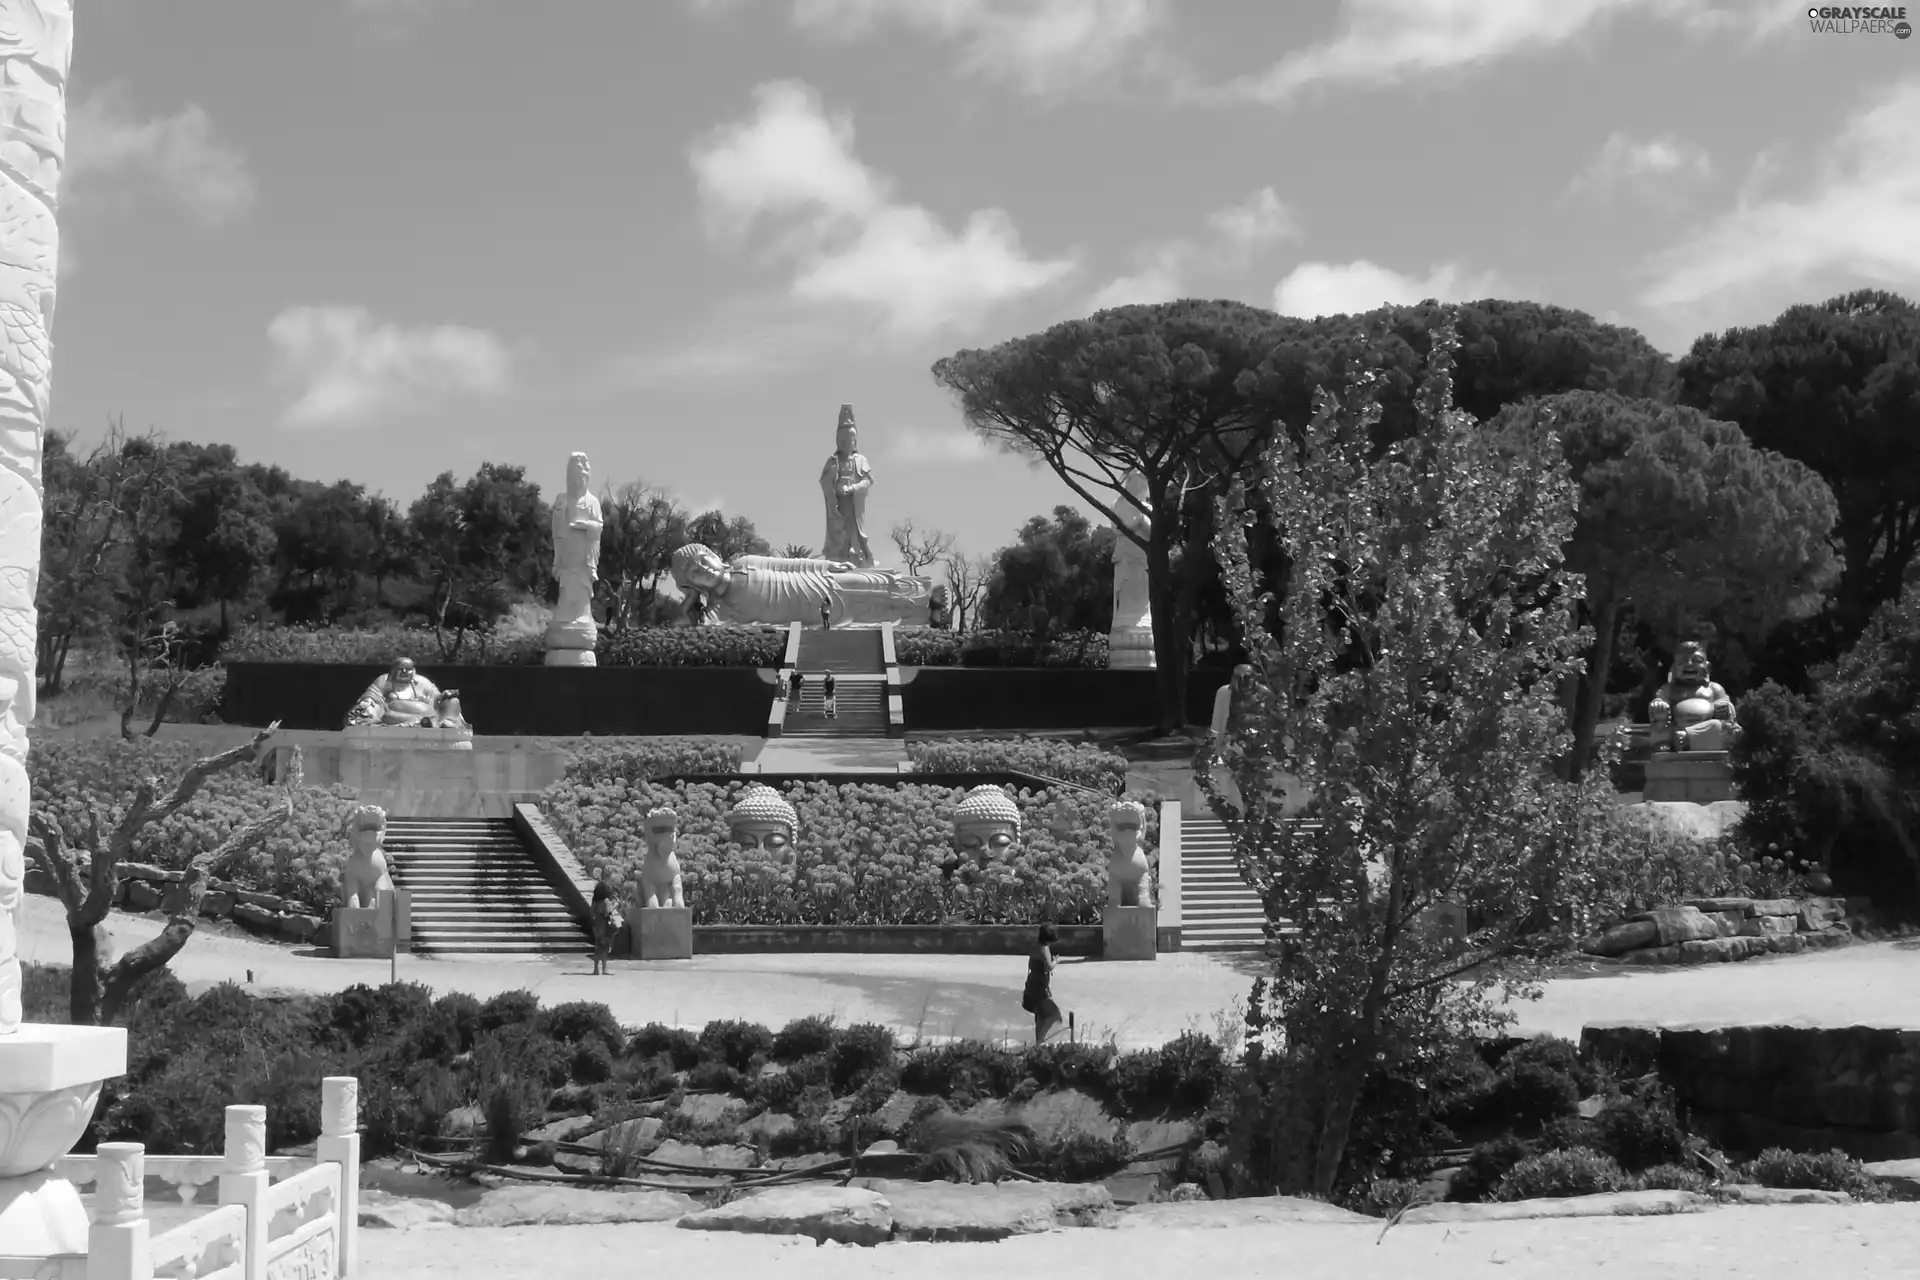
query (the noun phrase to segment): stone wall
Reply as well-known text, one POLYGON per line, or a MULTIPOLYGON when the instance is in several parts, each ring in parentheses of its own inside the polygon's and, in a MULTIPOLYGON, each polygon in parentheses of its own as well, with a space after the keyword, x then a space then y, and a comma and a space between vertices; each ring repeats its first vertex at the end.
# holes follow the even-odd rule
POLYGON ((1688 900, 1681 904, 1640 913, 1588 940, 1581 949, 1591 955, 1618 959, 1627 963, 1654 965, 1735 961, 1770 954, 1797 954, 1808 949, 1844 945, 1853 939, 1848 917, 1866 904, 1828 897, 1761 899, 1730 897, 1688 900))
MULTIPOLYGON (((246 889, 214 878, 202 898, 199 914, 201 919, 230 919, 250 932, 281 941, 299 943, 312 941, 324 933, 326 916, 314 914, 313 906, 246 889)), ((169 887, 180 882, 183 873, 140 863, 121 863, 116 905, 129 912, 142 913, 165 909, 169 887)), ((59 896, 51 878, 37 865, 25 871, 25 891, 55 898, 59 896)))
POLYGON ((1690 1112, 1689 1120, 1728 1151, 1748 1156, 1770 1145, 1817 1152, 1837 1148, 1866 1161, 1920 1158, 1920 1015, 1907 1030, 1861 1026, 1829 1028, 1773 1026, 1658 1028, 1630 1025, 1590 1025, 1581 1032, 1582 1053, 1616 1061, 1628 1074, 1656 1070, 1690 1112))
MULTIPOLYGON (((902 701, 907 730, 927 732, 962 730, 1043 730, 1148 726, 1158 722, 1158 674, 1152 670, 1072 670, 1006 668, 902 667, 902 701)), ((1189 724, 1209 724, 1215 693, 1231 674, 1217 668, 1194 669, 1188 674, 1186 715, 1189 724)))

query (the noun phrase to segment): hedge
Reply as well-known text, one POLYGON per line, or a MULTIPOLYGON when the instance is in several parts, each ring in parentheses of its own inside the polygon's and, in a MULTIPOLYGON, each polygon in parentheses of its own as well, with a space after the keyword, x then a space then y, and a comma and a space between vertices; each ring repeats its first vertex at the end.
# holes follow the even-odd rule
MULTIPOLYGON (((538 665, 544 662, 544 645, 540 636, 521 636, 481 648, 470 640, 457 655, 447 657, 430 629, 395 626, 371 629, 337 629, 318 627, 253 628, 239 634, 221 650, 224 660, 266 662, 387 663, 403 655, 422 665, 538 665)), ((669 627, 600 632, 595 652, 599 666, 659 666, 778 667, 788 637, 785 628, 669 627)))
POLYGON ((1001 630, 956 632, 926 628, 898 628, 895 633, 896 659, 903 666, 985 666, 1096 669, 1108 668, 1108 636, 1094 631, 1069 632, 1038 642, 1031 633, 1001 630))
MULTIPOLYGON (((56 825, 70 849, 85 849, 90 804, 100 806, 102 838, 125 813, 139 779, 154 775, 167 788, 204 752, 192 743, 150 739, 116 739, 32 741, 27 764, 35 811, 56 825)), ((293 791, 294 815, 236 860, 224 877, 244 888, 272 894, 323 910, 335 900, 339 872, 347 851, 341 825, 355 798, 351 787, 305 787, 293 791)), ((218 847, 235 829, 286 800, 287 789, 263 782, 255 771, 242 767, 214 775, 178 813, 146 827, 134 844, 132 860, 171 870, 184 869, 193 857, 218 847)))
POLYGON ((572 788, 590 787, 602 783, 639 784, 647 779, 675 775, 729 774, 738 772, 744 754, 737 744, 713 741, 601 740, 585 738, 548 741, 570 753, 559 787, 572 788))
MULTIPOLYGON (((571 776, 544 792, 540 806, 590 874, 624 894, 634 881, 644 849, 642 822, 649 808, 670 805, 681 818, 678 850, 687 902, 700 924, 869 926, 963 922, 981 924, 1097 924, 1107 888, 1105 816, 1112 799, 1082 791, 1017 789, 1011 793, 1023 814, 1023 831, 1010 857, 979 871, 967 866, 949 874, 953 812, 965 790, 924 784, 793 782, 780 789, 798 813, 798 867, 780 866, 763 853, 732 848, 723 817, 749 780, 733 783, 636 781, 610 776, 587 782, 571 776), (1064 838, 1052 833, 1056 801, 1064 801, 1070 814, 1064 838)), ((1148 804, 1143 846, 1157 850, 1157 810, 1148 804)))
POLYGON ((1123 791, 1129 765, 1124 756, 1090 744, 1033 738, 919 739, 906 744, 907 753, 916 770, 923 772, 1023 772, 1112 793, 1123 791))

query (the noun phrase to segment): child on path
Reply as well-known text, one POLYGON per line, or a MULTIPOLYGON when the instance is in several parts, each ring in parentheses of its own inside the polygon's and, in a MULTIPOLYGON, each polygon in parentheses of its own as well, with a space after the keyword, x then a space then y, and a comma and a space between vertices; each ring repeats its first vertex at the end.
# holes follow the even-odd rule
POLYGON ((1057 940, 1057 932, 1051 924, 1044 924, 1039 927, 1037 944, 1030 954, 1028 975, 1022 997, 1022 1008, 1035 1016, 1035 1045, 1043 1043, 1063 1022, 1061 1011, 1051 996, 1050 983, 1055 960, 1050 948, 1057 940))
POLYGON ((824 677, 822 688, 823 694, 824 715, 828 718, 837 718, 836 683, 835 678, 832 672, 827 672, 824 677))
POLYGON ((598 976, 608 974, 608 959, 616 927, 613 895, 608 885, 602 882, 595 885, 592 906, 592 923, 594 954, 594 975, 598 976))

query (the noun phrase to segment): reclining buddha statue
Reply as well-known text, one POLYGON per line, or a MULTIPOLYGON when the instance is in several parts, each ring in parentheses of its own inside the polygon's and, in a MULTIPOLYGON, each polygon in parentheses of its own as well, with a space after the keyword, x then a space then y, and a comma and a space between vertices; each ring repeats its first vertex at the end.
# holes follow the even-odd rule
POLYGON ((457 690, 440 691, 432 682, 419 675, 412 660, 402 656, 394 661, 388 673, 376 679, 361 696, 347 716, 346 726, 350 728, 366 725, 399 727, 464 728, 466 724, 461 713, 457 690))
POLYGON ((700 592, 706 600, 704 619, 720 623, 780 625, 821 620, 824 602, 833 624, 875 624, 887 622, 927 626, 934 596, 932 579, 905 575, 893 570, 859 567, 844 561, 740 554, 725 562, 709 547, 696 543, 679 548, 671 558, 671 576, 684 593, 700 592))
POLYGON ((1711 668, 1704 647, 1694 641, 1680 645, 1668 680, 1655 695, 1649 706, 1650 743, 1656 752, 1726 751, 1740 732, 1733 703, 1723 687, 1711 679, 1711 668))

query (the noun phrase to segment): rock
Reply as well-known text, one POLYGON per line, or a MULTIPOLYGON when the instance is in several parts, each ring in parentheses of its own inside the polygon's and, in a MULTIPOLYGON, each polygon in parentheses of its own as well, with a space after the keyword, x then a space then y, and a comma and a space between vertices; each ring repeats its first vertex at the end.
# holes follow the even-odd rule
POLYGON ((866 1246, 876 1245, 891 1238, 894 1223, 887 1198, 865 1187, 797 1186, 766 1190, 723 1205, 679 1217, 677 1225, 685 1229, 805 1236, 821 1243, 829 1241, 866 1246))
POLYGON ((1768 914, 1751 916, 1742 921, 1740 931, 1742 936, 1766 938, 1793 934, 1799 925, 1797 915, 1768 914))
POLYGON ((1853 1204, 1853 1197, 1847 1193, 1815 1189, 1777 1188, 1748 1185, 1733 1185, 1719 1188, 1715 1198, 1728 1202, 1751 1205, 1812 1204, 1853 1204))
POLYGON ((1157 1167, 1170 1169, 1176 1165, 1184 1151, 1197 1141, 1199 1134, 1195 1123, 1185 1120, 1136 1121, 1126 1126, 1125 1136, 1137 1160, 1141 1157, 1153 1157, 1157 1167))
POLYGON ((811 1169, 835 1163, 844 1158, 832 1152, 817 1152, 785 1157, 779 1157, 768 1160, 761 1168, 765 1173, 787 1172, 811 1169))
POLYGON ((743 1112, 746 1108, 741 1100, 725 1094, 697 1094, 683 1098, 676 1113, 694 1124, 717 1124, 743 1112))
POLYGON ((1872 1177, 1897 1200, 1906 1201, 1920 1200, 1920 1158, 1869 1163, 1863 1166, 1867 1174, 1872 1177))
POLYGON ((1799 915, 1800 905, 1795 899, 1756 899, 1750 903, 1748 912, 1749 916, 1786 916, 1790 917, 1799 915))
POLYGON ((737 1127, 736 1133, 744 1142, 765 1141, 769 1143, 797 1128, 799 1123, 791 1116, 782 1112, 766 1111, 755 1115, 741 1122, 737 1127))
POLYGON ((1721 938, 1739 936, 1746 919, 1744 910, 1732 911, 1702 912, 1714 922, 1721 938))
POLYGON ((1563 1217, 1648 1216, 1700 1212, 1712 1203, 1710 1197, 1682 1191, 1656 1190, 1555 1198, 1546 1198, 1499 1203, 1440 1203, 1410 1207, 1401 1218, 1402 1224, 1473 1222, 1563 1217))
POLYGON ((912 1121, 914 1113, 923 1101, 923 1095, 897 1090, 888 1097, 886 1101, 863 1121, 863 1132, 871 1132, 896 1137, 903 1134, 912 1121))
POLYGON ((470 1227, 503 1227, 537 1225, 572 1225, 665 1222, 699 1210, 698 1202, 679 1192, 648 1190, 618 1191, 557 1186, 517 1185, 488 1190, 473 1204, 454 1213, 455 1224, 470 1227))
POLYGON ((1640 918, 1656 924, 1660 945, 1664 947, 1686 942, 1711 939, 1719 936, 1718 925, 1696 909, 1691 907, 1655 908, 1640 918))
POLYGON ((1807 949, 1829 949, 1849 944, 1853 939, 1851 934, 1845 927, 1843 922, 1838 922, 1837 927, 1831 926, 1812 933, 1802 933, 1794 935, 1794 940, 1802 942, 1807 949))
POLYGON ((572 1141, 580 1134, 592 1130, 596 1122, 592 1115, 577 1115, 560 1119, 530 1131, 522 1136, 530 1143, 572 1141))
POLYGON ((1717 897, 1684 900, 1681 905, 1694 908, 1706 914, 1727 913, 1737 913, 1742 916, 1750 914, 1754 901, 1751 897, 1717 897))
POLYGON ((1377 1224, 1379 1220, 1317 1200, 1278 1196, 1222 1200, 1171 1199, 1137 1206, 1124 1212, 1117 1224, 1121 1229, 1151 1229, 1186 1228, 1209 1229, 1238 1228, 1253 1225, 1307 1223, 1377 1224))
POLYGON ((1196 1183, 1184 1182, 1169 1188, 1163 1199, 1163 1203, 1186 1203, 1207 1201, 1206 1191, 1196 1183))
POLYGON ((237 903, 261 908, 270 913, 278 912, 285 909, 285 902, 276 895, 237 889, 233 890, 237 903))
POLYGON ((1820 930, 1830 924, 1844 921, 1847 913, 1844 901, 1836 899, 1822 897, 1803 900, 1800 905, 1800 918, 1803 929, 1810 931, 1820 930))
POLYGON ((364 1228, 402 1230, 436 1226, 451 1226, 456 1216, 452 1206, 438 1200, 397 1196, 372 1188, 365 1188, 360 1191, 358 1225, 364 1228))
POLYGON ((940 1182, 911 1182, 858 1178, 851 1185, 880 1194, 891 1211, 895 1240, 958 1242, 998 1241, 1015 1235, 1049 1231, 1060 1227, 1104 1225, 1112 1220, 1116 1208, 1110 1192, 1102 1185, 1011 1182, 969 1185, 940 1182))
POLYGON ((1650 920, 1628 922, 1611 928, 1583 945, 1583 950, 1590 954, 1606 956, 1617 956, 1655 944, 1659 938, 1659 926, 1650 920))
POLYGON ((124 882, 125 902, 128 910, 143 912, 156 909, 161 903, 162 895, 160 889, 148 881, 136 879, 124 882))
POLYGON ((654 1117, 639 1117, 620 1121, 582 1139, 582 1145, 589 1145, 604 1150, 609 1147, 639 1155, 653 1156, 662 1144, 660 1135, 665 1121, 654 1117))
POLYGON ((1111 1175, 1101 1180, 1099 1184, 1107 1189, 1116 1206, 1127 1207, 1157 1201, 1167 1177, 1157 1165, 1131 1164, 1117 1174, 1111 1175))
POLYGON ((649 1158, 663 1164, 668 1164, 694 1171, 747 1169, 755 1167, 758 1155, 752 1148, 734 1144, 719 1144, 707 1146, 695 1146, 676 1140, 667 1140, 655 1148, 649 1158))
POLYGON ((273 932, 278 937, 291 943, 306 943, 319 935, 327 923, 316 917, 298 913, 275 915, 273 922, 273 932))
POLYGON ((223 919, 231 915, 235 905, 235 900, 231 894, 219 891, 209 890, 203 895, 200 906, 200 916, 209 919, 223 919))
POLYGON ((1668 946, 1645 948, 1627 953, 1622 958, 1628 963, 1638 965, 1663 965, 1680 963, 1682 955, 1679 944, 1668 946))
POLYGON ((273 930, 275 917, 273 912, 258 904, 241 899, 237 901, 232 912, 232 918, 236 924, 252 932, 269 933, 273 930))
POLYGON ((484 1132, 486 1123, 483 1111, 475 1104, 455 1108, 443 1115, 440 1132, 445 1137, 468 1137, 484 1132))
POLYGON ((1632 1076, 1642 1075, 1654 1068, 1660 1059, 1661 1031, 1656 1027, 1627 1024, 1621 1025, 1590 1024, 1582 1028, 1579 1044, 1581 1058, 1588 1060, 1604 1060, 1615 1064, 1618 1070, 1632 1076))
POLYGON ((1732 936, 1679 943, 1682 963, 1726 962, 1743 960, 1766 951, 1766 942, 1760 938, 1732 936))
POLYGON ((1807 941, 1805 936, 1795 933, 1790 934, 1771 936, 1765 939, 1769 953, 1776 954, 1798 954, 1807 950, 1807 941))

